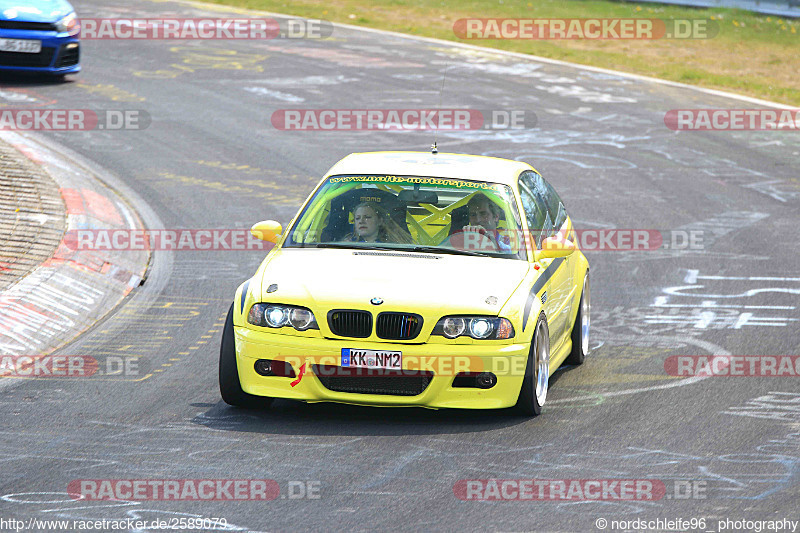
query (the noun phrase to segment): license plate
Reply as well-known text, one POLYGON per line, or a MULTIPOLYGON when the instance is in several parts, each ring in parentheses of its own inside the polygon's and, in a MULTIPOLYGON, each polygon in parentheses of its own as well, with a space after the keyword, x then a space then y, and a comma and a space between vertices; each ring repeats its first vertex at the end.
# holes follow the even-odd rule
POLYGON ((379 369, 387 369, 402 370, 402 352, 396 351, 382 351, 355 349, 346 349, 342 349, 341 362, 341 367, 379 369))
POLYGON ((0 51, 27 53, 39 53, 41 50, 41 40, 11 39, 0 38, 0 51))

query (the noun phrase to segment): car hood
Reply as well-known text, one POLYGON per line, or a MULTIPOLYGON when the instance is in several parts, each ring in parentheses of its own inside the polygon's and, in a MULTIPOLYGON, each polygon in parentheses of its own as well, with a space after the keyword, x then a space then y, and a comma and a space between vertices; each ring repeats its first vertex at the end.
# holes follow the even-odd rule
POLYGON ((470 313, 496 315, 527 273, 529 266, 527 261, 444 254, 439 255, 343 249, 281 249, 274 251, 261 280, 261 301, 312 306, 318 309, 348 308, 369 309, 373 298, 382 298, 381 310, 424 312, 470 313), (277 285, 277 291, 266 292, 272 283, 277 285))
POLYGON ((70 3, 64 0, 36 0, 16 1, 0 0, 0 20, 8 20, 26 22, 56 22, 74 10, 70 3))

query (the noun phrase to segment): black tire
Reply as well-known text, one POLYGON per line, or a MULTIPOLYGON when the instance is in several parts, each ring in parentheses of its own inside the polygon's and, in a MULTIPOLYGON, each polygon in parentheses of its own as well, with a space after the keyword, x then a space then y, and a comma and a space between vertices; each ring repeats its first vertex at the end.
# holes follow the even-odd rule
POLYGON ((564 362, 569 365, 581 365, 584 361, 589 351, 588 341, 589 335, 591 294, 590 293, 589 276, 588 271, 585 276, 578 310, 571 334, 572 346, 572 350, 564 362))
POLYGON ((515 409, 518 413, 527 416, 536 416, 541 414, 549 385, 549 350, 550 346, 549 331, 545 315, 543 311, 538 318, 530 349, 523 382, 515 409), (537 396, 537 384, 544 389, 537 396), (545 361, 544 366, 540 363, 542 354, 544 354, 545 361), (540 384, 540 372, 546 372, 541 378, 540 384))
POLYGON ((247 393, 242 390, 237 367, 235 349, 235 341, 233 325, 233 306, 232 304, 226 319, 223 331, 220 349, 219 372, 219 386, 222 399, 228 404, 236 407, 253 408, 267 407, 272 403, 272 398, 252 395, 247 393))

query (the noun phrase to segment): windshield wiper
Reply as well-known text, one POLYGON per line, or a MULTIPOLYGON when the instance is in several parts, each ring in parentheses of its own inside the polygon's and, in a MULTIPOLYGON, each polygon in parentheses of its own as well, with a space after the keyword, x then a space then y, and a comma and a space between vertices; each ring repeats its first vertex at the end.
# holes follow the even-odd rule
POLYGON ((336 248, 345 249, 368 250, 399 250, 401 249, 390 245, 379 246, 381 245, 376 246, 375 243, 342 242, 327 242, 325 243, 319 243, 312 245, 317 248, 336 248), (358 245, 363 244, 365 245, 358 245))
POLYGON ((473 256, 486 257, 491 257, 490 255, 479 252, 449 248, 444 248, 433 246, 395 246, 389 245, 379 246, 375 246, 375 243, 370 243, 372 246, 359 246, 349 242, 331 242, 329 243, 318 243, 312 246, 319 248, 334 248, 345 249, 368 250, 390 250, 404 252, 415 252, 473 256))
POLYGON ((455 249, 456 248, 444 248, 432 246, 415 246, 408 249, 404 249, 403 251, 423 252, 432 253, 436 253, 458 255, 464 255, 486 257, 491 257, 484 253, 472 251, 455 249))
POLYGON ((356 249, 361 249, 362 247, 357 246, 353 246, 352 243, 338 242, 332 242, 328 243, 316 243, 313 247, 320 248, 335 248, 356 249))

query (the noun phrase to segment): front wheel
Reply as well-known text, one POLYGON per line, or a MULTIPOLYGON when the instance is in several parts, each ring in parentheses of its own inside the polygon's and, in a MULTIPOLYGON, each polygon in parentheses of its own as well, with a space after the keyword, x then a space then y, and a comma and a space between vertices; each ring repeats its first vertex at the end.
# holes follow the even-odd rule
POLYGON ((572 350, 568 357, 565 359, 565 363, 571 365, 578 365, 582 364, 589 352, 589 333, 591 304, 590 295, 589 275, 587 271, 584 280, 582 293, 577 315, 573 327, 571 336, 572 344, 572 350))
POLYGON ((247 393, 241 388, 236 359, 233 323, 233 305, 231 305, 224 327, 220 349, 219 372, 219 387, 222 398, 227 404, 238 407, 254 408, 259 407, 267 407, 272 403, 272 398, 256 396, 247 393))
POLYGON ((541 313, 537 322, 525 371, 525 375, 516 408, 517 411, 526 416, 534 416, 539 415, 546 400, 549 384, 549 376, 550 347, 549 330, 545 315, 541 313))

